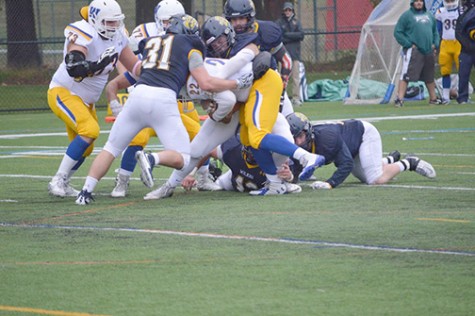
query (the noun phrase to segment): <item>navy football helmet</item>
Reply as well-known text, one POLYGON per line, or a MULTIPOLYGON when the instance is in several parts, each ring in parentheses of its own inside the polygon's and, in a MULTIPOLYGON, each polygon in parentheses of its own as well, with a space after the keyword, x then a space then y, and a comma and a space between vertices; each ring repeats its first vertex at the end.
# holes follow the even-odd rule
POLYGON ((224 14, 225 18, 230 22, 232 18, 241 17, 245 17, 249 20, 243 28, 235 28, 236 33, 238 34, 247 32, 251 29, 254 22, 256 13, 254 4, 252 0, 227 0, 224 6, 224 14))
POLYGON ((182 34, 195 35, 199 36, 200 32, 199 25, 196 19, 189 15, 185 14, 183 15, 173 16, 170 18, 168 27, 165 33, 174 34, 182 34))
POLYGON ((202 32, 201 36, 207 48, 207 54, 211 57, 222 58, 226 58, 231 48, 235 42, 235 33, 229 21, 228 22, 225 18, 218 16, 207 19, 202 28, 202 32))
POLYGON ((312 126, 308 118, 303 114, 299 112, 290 113, 286 118, 290 126, 291 133, 295 139, 302 134, 300 133, 305 133, 305 142, 301 147, 308 150, 311 148, 311 144, 313 140, 312 126))

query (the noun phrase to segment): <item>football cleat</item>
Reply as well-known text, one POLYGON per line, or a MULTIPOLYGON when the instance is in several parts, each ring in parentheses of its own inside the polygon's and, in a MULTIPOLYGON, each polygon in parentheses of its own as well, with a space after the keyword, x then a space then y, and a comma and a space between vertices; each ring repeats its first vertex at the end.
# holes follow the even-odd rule
POLYGON ((285 183, 283 182, 271 182, 266 184, 263 188, 256 190, 250 191, 249 194, 255 196, 279 195, 286 194, 287 192, 287 187, 285 183))
POLYGON ((393 163, 394 163, 400 160, 401 155, 399 151, 396 150, 391 152, 387 155, 390 156, 393 158, 393 163))
POLYGON ((175 188, 171 186, 167 181, 166 183, 159 188, 151 192, 150 192, 144 196, 144 200, 153 200, 167 198, 172 196, 174 192, 175 188))
POLYGON ((92 193, 85 190, 81 190, 83 191, 80 191, 75 202, 78 205, 87 205, 91 203, 95 199, 92 197, 92 193))
POLYGON ((144 153, 143 151, 137 151, 135 155, 136 160, 137 160, 141 170, 141 174, 140 177, 145 186, 152 188, 154 185, 154 181, 152 173, 152 167, 150 161, 148 157, 149 155, 144 153))
POLYGON ((199 171, 195 174, 196 182, 197 180, 196 186, 199 191, 217 191, 222 190, 221 186, 220 186, 213 181, 210 177, 209 171, 203 172, 199 172, 199 171))
POLYGON ((304 168, 303 169, 301 173, 299 175, 299 180, 301 181, 305 181, 309 179, 313 174, 316 168, 323 166, 325 164, 325 160, 324 156, 323 156, 316 154, 311 153, 304 156, 300 159, 300 162, 304 168))
POLYGON ((130 178, 130 176, 129 175, 117 174, 116 180, 115 181, 116 185, 111 193, 111 197, 124 197, 127 195, 130 178))
POLYGON ((286 187, 286 193, 293 194, 300 193, 302 190, 301 186, 288 182, 284 182, 284 183, 286 187))
POLYGON ((426 177, 431 178, 435 178, 436 176, 436 172, 432 165, 429 163, 415 156, 407 156, 405 159, 409 162, 410 166, 409 171, 414 171, 419 174, 426 177))
POLYGON ((79 193, 79 191, 73 188, 69 183, 69 179, 67 179, 66 175, 58 174, 52 178, 51 182, 49 182, 48 186, 48 190, 51 195, 59 197, 76 197, 79 193))

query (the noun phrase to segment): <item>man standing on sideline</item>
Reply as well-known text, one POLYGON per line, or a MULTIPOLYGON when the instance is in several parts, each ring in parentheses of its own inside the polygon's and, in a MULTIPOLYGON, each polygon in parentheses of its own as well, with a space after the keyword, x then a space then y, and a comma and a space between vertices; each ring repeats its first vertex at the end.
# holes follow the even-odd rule
POLYGON ((299 75, 301 55, 301 42, 304 37, 304 35, 300 21, 296 18, 293 4, 290 2, 285 2, 283 6, 282 16, 276 23, 281 27, 283 35, 283 42, 292 59, 292 70, 291 74, 292 84, 292 104, 294 107, 301 106, 301 102, 299 93, 300 91, 300 79, 299 75))
POLYGON ((397 23, 394 32, 394 36, 398 43, 402 46, 404 55, 401 77, 399 81, 398 91, 395 103, 395 107, 402 107, 405 94, 409 82, 424 81, 428 90, 430 99, 429 104, 444 104, 447 102, 438 99, 435 90, 435 82, 434 78, 436 49, 438 48, 440 41, 440 37, 436 25, 436 21, 432 14, 426 10, 424 0, 410 0, 410 9, 402 14, 397 23))

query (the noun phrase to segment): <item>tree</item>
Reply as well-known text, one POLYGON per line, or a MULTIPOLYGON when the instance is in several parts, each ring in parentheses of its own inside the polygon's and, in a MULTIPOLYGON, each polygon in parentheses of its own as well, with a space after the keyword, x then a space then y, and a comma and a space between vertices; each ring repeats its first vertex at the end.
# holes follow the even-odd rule
POLYGON ((35 20, 33 6, 33 0, 24 0, 20 1, 16 0, 5 0, 7 23, 7 38, 8 42, 7 49, 7 62, 9 67, 18 68, 37 67, 41 65, 41 57, 38 46, 35 25, 35 20))

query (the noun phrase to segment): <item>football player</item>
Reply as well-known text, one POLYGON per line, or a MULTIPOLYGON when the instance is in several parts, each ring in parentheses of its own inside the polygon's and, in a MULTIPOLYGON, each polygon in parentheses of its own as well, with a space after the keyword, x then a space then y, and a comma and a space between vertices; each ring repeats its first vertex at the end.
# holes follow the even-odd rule
POLYGON ((95 106, 107 82, 109 75, 115 68, 119 60, 132 74, 137 67, 138 59, 127 45, 127 36, 123 26, 124 15, 118 3, 114 0, 93 0, 83 14, 87 13, 87 22, 85 19, 69 24, 65 29, 64 60, 57 69, 50 83, 48 93, 48 104, 54 114, 64 122, 70 143, 58 169, 48 186, 49 193, 58 197, 76 196, 79 192, 70 185, 70 179, 72 175, 92 152, 95 140, 99 135, 99 126, 95 106))
POLYGON ((442 95, 443 99, 446 103, 450 103, 451 74, 454 63, 457 71, 459 68, 459 57, 461 49, 461 45, 455 37, 455 29, 457 20, 459 16, 459 0, 444 0, 443 2, 444 6, 438 9, 435 15, 437 22, 437 27, 442 39, 441 41, 439 55, 439 62, 442 79, 442 89, 443 87, 442 95))
MULTIPOLYGON (((162 0, 156 6, 154 12, 155 22, 151 22, 138 25, 133 31, 129 39, 129 45, 134 52, 138 54, 139 42, 145 38, 153 36, 163 35, 167 27, 172 16, 185 14, 184 8, 180 2, 176 0, 162 0)), ((143 150, 151 137, 156 136, 152 128, 146 128, 134 137, 134 138, 122 155, 121 165, 116 176, 116 184, 111 194, 112 197, 125 197, 127 193, 131 174, 132 174, 136 166, 137 161, 135 157, 137 152, 143 150)), ((117 77, 106 85, 106 91, 110 106, 115 117, 121 112, 122 107, 117 98, 117 93, 120 89, 124 89, 136 83, 134 79, 126 73, 117 77)), ((193 103, 180 98, 178 104, 181 116, 191 141, 200 129, 200 122, 198 113, 194 107, 193 103)), ((201 190, 218 190, 219 188, 211 181, 209 181, 207 166, 203 166, 197 173, 198 180, 198 188, 201 190)))
MULTIPOLYGON (((282 38, 282 31, 279 25, 274 22, 255 19, 255 6, 252 0, 226 0, 223 12, 225 18, 229 21, 235 30, 236 34, 253 33, 257 34, 259 40, 258 44, 261 51, 267 51, 271 53, 274 58, 280 65, 280 73, 284 87, 281 99, 281 111, 285 117, 294 111, 292 104, 286 92, 286 88, 288 83, 289 77, 292 71, 292 60, 283 43, 282 38)), ((274 69, 277 65, 273 65, 274 69)))
POLYGON ((140 75, 136 86, 127 100, 124 108, 113 125, 107 143, 92 164, 82 190, 76 200, 76 204, 83 205, 89 204, 93 200, 92 193, 100 179, 105 175, 113 161, 127 146, 135 135, 145 127, 152 127, 155 131, 165 149, 157 155, 155 163, 177 169, 181 169, 188 164, 190 157, 190 142, 184 126, 181 120, 176 102, 177 95, 186 82, 187 77, 191 74, 197 81, 202 89, 217 92, 232 89, 238 89, 248 87, 252 84, 252 76, 235 80, 225 80, 210 76, 203 65, 203 56, 205 48, 200 38, 196 34, 198 23, 194 18, 188 15, 172 17, 166 35, 148 38, 142 41, 140 45, 143 57, 140 75))
MULTIPOLYGON (((396 151, 392 152, 388 157, 382 159, 382 142, 378 129, 368 122, 359 120, 349 120, 327 124, 312 125, 306 116, 300 113, 293 113, 286 117, 288 121, 296 144, 310 151, 325 156, 325 164, 334 163, 337 169, 330 178, 325 181, 314 181, 311 186, 315 189, 332 189, 341 184, 351 173, 362 182, 368 184, 385 184, 401 172, 408 170, 430 178, 436 178, 436 173, 431 164, 414 156, 409 156, 399 161, 400 153, 396 151)), ((297 174, 300 170, 295 170, 293 174, 297 174)), ((298 164, 293 166, 298 168, 298 164)))

